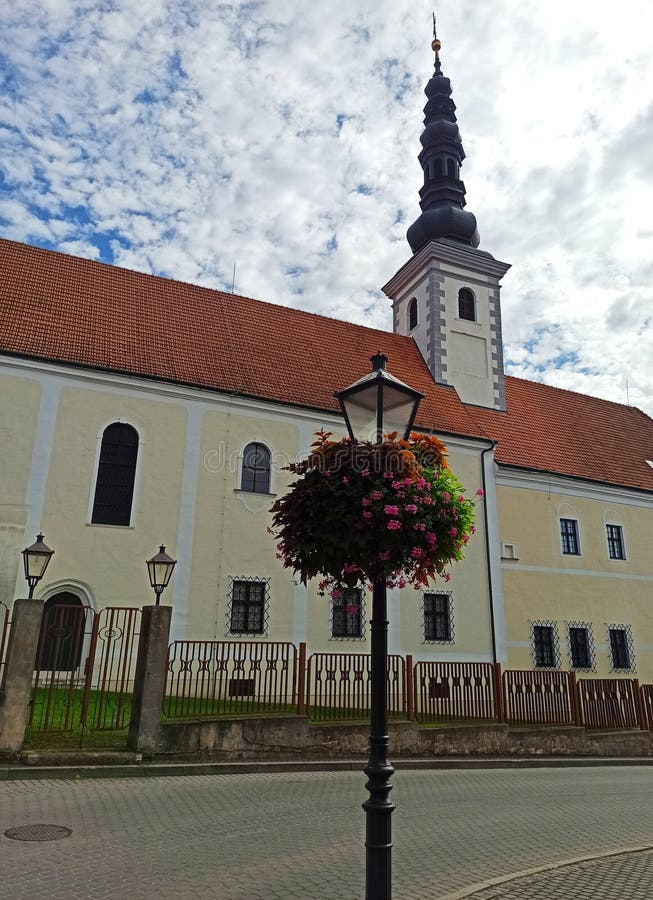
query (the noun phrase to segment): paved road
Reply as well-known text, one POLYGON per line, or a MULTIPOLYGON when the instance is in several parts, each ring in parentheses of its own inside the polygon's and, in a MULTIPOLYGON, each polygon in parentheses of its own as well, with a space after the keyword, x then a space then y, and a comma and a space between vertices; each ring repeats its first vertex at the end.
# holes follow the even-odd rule
MULTIPOLYGON (((359 900, 363 895, 364 776, 355 772, 167 777, 117 780, 0 782, 0 898, 10 900, 279 900, 359 900), (66 839, 40 843, 15 841, 3 836, 8 827, 41 823, 67 826, 73 833, 66 839)), ((648 766, 574 769, 399 771, 394 778, 394 900, 435 900, 491 879, 584 856, 637 847, 653 847, 653 773, 648 766)), ((479 891, 475 899, 636 900, 653 897, 653 855, 641 852, 535 874, 479 891)))

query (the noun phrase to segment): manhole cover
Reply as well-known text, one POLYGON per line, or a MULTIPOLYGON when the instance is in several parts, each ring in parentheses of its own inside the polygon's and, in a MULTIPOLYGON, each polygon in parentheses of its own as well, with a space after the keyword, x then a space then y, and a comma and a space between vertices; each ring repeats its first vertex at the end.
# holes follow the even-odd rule
POLYGON ((20 826, 8 829, 4 833, 5 836, 13 840, 36 842, 52 841, 68 837, 73 833, 71 829, 63 826, 47 824, 37 824, 20 826))

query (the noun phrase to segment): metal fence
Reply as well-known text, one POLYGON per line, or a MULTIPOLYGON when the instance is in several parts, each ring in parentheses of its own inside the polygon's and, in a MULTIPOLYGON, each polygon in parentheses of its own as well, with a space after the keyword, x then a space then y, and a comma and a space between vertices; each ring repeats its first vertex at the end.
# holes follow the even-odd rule
POLYGON ((471 719, 480 720, 494 720, 498 713, 496 700, 495 669, 491 663, 464 663, 432 662, 417 662, 414 668, 413 680, 414 684, 414 709, 415 719, 419 722, 439 722, 471 719))
POLYGON ((645 684, 640 687, 641 693, 641 697, 643 710, 648 730, 653 731, 653 684, 645 684))
POLYGON ((118 731, 126 729, 129 723, 141 614, 140 609, 111 607, 96 613, 86 605, 57 605, 43 611, 40 634, 37 649, 28 729, 32 732, 65 732, 78 734, 81 744, 85 730, 118 731))
POLYGON ((640 727, 640 718, 638 714, 639 692, 637 683, 630 679, 580 679, 578 683, 583 722, 588 729, 622 729, 631 728, 635 729, 640 727))
POLYGON ((5 603, 0 600, 0 686, 2 683, 2 677, 10 625, 9 610, 5 603))
MULTIPOLYGON (((370 709, 370 654, 316 653, 309 656, 306 677, 306 716, 313 721, 347 720, 368 718, 370 709)), ((387 670, 387 710, 390 717, 405 716, 407 707, 406 684, 406 660, 401 656, 389 655, 387 670)))
POLYGON ((551 670, 534 671, 530 670, 506 670, 503 674, 503 682, 507 723, 516 725, 537 724, 575 724, 577 718, 575 707, 575 694, 570 672, 551 670))
POLYGON ((205 717, 229 714, 238 715, 265 712, 297 712, 297 649, 292 643, 282 642, 174 641, 170 646, 163 713, 170 718, 205 717))

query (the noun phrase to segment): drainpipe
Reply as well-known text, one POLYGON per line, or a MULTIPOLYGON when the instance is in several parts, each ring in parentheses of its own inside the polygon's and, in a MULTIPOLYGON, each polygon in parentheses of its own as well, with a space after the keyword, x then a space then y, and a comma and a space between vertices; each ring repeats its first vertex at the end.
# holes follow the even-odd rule
POLYGON ((487 506, 487 495, 485 465, 485 455, 495 449, 497 442, 491 441, 490 446, 483 450, 481 455, 482 467, 482 483, 484 499, 484 514, 486 541, 486 558, 490 607, 491 635, 492 645, 493 663, 497 664, 496 635, 494 609, 493 600, 494 600, 489 536, 490 536, 488 511, 487 506))

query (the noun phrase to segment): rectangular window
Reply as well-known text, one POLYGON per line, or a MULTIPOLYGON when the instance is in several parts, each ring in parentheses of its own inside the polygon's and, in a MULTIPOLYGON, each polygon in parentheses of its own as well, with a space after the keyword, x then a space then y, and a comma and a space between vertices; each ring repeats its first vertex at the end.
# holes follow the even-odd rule
POLYGON ((553 626, 547 625, 533 625, 533 640, 534 658, 535 666, 545 668, 556 668, 556 660, 554 630, 553 626))
POLYGON ((363 637, 362 594, 361 589, 341 589, 338 594, 332 601, 332 637, 339 638, 359 639, 363 637))
POLYGON ((577 521, 573 519, 560 518, 561 547, 563 555, 580 555, 580 551, 578 537, 577 521))
POLYGON ((452 638, 450 595, 446 593, 439 594, 424 594, 424 641, 450 642, 452 638))
POLYGON ((607 524, 606 528, 609 557, 611 559, 625 559, 622 526, 607 524))
POLYGON ((232 584, 232 599, 230 621, 230 629, 231 633, 248 634, 264 634, 264 611, 267 585, 265 581, 234 580, 232 584))
POLYGON ((588 628, 581 626, 569 626, 569 643, 571 663, 571 667, 575 669, 592 669, 592 658, 588 628))
POLYGON ((631 662, 626 628, 609 628, 609 635, 612 664, 613 669, 631 669, 631 662))

